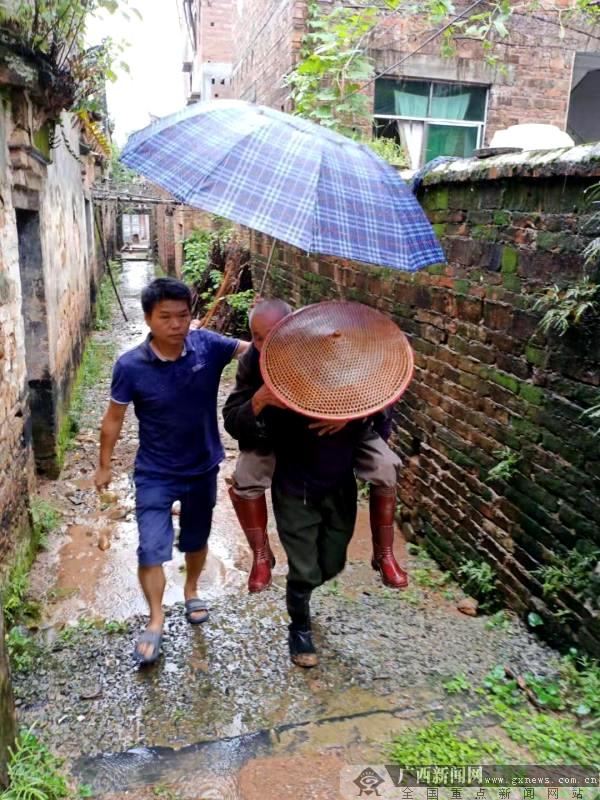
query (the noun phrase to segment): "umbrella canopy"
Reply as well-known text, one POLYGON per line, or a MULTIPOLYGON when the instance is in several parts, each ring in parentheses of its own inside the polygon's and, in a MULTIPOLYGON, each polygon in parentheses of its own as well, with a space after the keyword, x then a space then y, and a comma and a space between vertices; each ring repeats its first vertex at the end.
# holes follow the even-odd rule
POLYGON ((192 105, 132 135, 121 156, 122 162, 164 188, 185 204, 204 209, 313 253, 321 253, 409 271, 414 271, 446 260, 422 208, 394 169, 372 152, 370 148, 300 118, 242 101, 219 100, 192 105))
POLYGON ((319 419, 346 420, 369 416, 396 401, 403 393, 411 381, 414 363, 412 351, 406 337, 391 319, 380 312, 366 305, 351 302, 327 301, 305 307, 282 319, 270 332, 261 350, 260 367, 265 384, 282 403, 303 415, 319 419))

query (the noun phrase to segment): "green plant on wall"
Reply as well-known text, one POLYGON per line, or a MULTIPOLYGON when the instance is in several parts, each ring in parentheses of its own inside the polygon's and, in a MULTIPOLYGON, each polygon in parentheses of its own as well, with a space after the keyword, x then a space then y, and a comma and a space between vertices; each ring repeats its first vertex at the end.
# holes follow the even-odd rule
POLYGON ((580 540, 576 545, 574 549, 564 557, 556 558, 555 563, 544 566, 533 572, 543 581, 543 593, 549 597, 555 597, 560 591, 567 589, 581 597, 589 596, 593 601, 597 603, 599 586, 595 574, 596 567, 600 560, 600 548, 585 540, 580 540))
POLYGON ((493 453, 500 458, 497 464, 492 467, 488 472, 485 481, 489 483, 500 480, 509 482, 514 475, 521 460, 521 456, 507 447, 493 453))
MULTIPOLYGON (((545 287, 533 306, 534 311, 543 311, 544 314, 539 323, 539 328, 545 335, 552 332, 562 336, 571 328, 584 326, 595 322, 600 314, 600 284, 597 277, 600 266, 600 237, 594 237, 583 250, 584 274, 582 279, 566 287, 555 285, 545 287)), ((584 193, 585 202, 589 205, 600 201, 600 182, 588 188, 584 193)), ((600 212, 595 212, 589 221, 594 225, 600 222, 600 212)))
POLYGON ((334 130, 352 136, 356 128, 370 121, 370 110, 368 98, 359 92, 361 86, 374 75, 373 61, 366 53, 366 39, 376 23, 379 10, 373 6, 357 9, 353 7, 338 6, 326 12, 316 3, 312 3, 309 8, 307 27, 308 31, 303 40, 300 63, 286 78, 296 113, 334 130))
POLYGON ((545 312, 539 324, 540 330, 546 334, 553 332, 561 336, 565 334, 570 328, 582 325, 596 319, 600 310, 600 286, 586 275, 583 279, 565 288, 555 285, 545 288, 542 295, 534 302, 533 310, 545 312))
POLYGON ((492 567, 485 561, 467 560, 458 568, 458 573, 463 579, 463 587, 465 591, 471 594, 479 600, 482 610, 486 610, 492 607, 496 599, 497 591, 497 580, 496 575, 492 567))

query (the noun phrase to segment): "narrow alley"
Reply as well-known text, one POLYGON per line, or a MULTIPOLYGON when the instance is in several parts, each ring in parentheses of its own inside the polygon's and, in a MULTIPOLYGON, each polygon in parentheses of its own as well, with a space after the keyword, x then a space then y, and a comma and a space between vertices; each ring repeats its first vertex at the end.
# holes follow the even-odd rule
MULTIPOLYGON (((144 623, 144 608, 135 573, 136 530, 132 506, 131 472, 136 440, 136 420, 130 411, 116 457, 115 484, 99 500, 91 483, 97 452, 97 429, 108 395, 110 365, 107 359, 102 379, 86 390, 84 420, 59 480, 41 483, 40 493, 61 511, 62 524, 33 568, 30 595, 41 601, 44 615, 36 638, 44 644, 30 670, 13 675, 21 724, 30 725, 67 760, 76 778, 97 796, 137 797, 165 796, 183 798, 310 798, 328 800, 337 796, 340 770, 345 764, 386 763, 391 739, 419 721, 452 719, 459 709, 467 731, 480 702, 471 694, 461 700, 444 690, 443 683, 460 674, 474 687, 497 665, 509 663, 516 675, 528 670, 551 671, 558 655, 535 639, 516 618, 494 628, 487 617, 465 616, 455 607, 463 594, 419 551, 406 556, 414 578, 406 593, 385 589, 371 569, 367 508, 362 507, 346 570, 339 581, 315 592, 316 634, 323 660, 318 668, 307 673, 291 665, 287 654, 284 591, 285 559, 278 545, 274 585, 259 595, 247 595, 245 585, 250 556, 226 496, 226 483, 236 456, 235 442, 227 438, 208 564, 199 588, 211 607, 210 621, 196 629, 186 623, 181 600, 181 557, 177 556, 168 568, 167 628, 162 657, 155 667, 139 670, 131 659, 135 638, 144 623)), ((125 324, 115 303, 109 330, 94 333, 97 346, 115 342, 117 353, 136 344, 145 333, 138 293, 154 272, 149 262, 124 261, 120 288, 129 322, 125 324)), ((499 728, 497 717, 475 717, 512 752, 519 753, 499 728)), ((232 385, 233 370, 229 367, 220 387, 221 403, 232 385)))

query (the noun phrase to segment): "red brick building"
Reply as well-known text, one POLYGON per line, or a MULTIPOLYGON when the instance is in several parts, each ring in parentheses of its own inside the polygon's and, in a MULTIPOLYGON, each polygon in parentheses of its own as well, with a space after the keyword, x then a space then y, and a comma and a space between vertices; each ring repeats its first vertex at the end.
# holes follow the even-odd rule
MULTIPOLYGON (((556 10, 513 14, 510 24, 510 36, 494 50, 502 69, 488 66, 481 43, 466 37, 458 41, 457 58, 441 57, 439 37, 369 87, 375 128, 379 135, 393 136, 405 146, 414 168, 438 154, 469 156, 475 148, 487 145, 496 131, 517 123, 550 123, 570 132, 576 142, 600 140, 600 115, 593 113, 600 99, 600 28, 575 18, 563 19, 561 28, 556 10)), ((304 0, 238 0, 234 6, 232 96, 291 111, 284 78, 297 63, 308 14, 308 3, 304 0)), ((369 50, 379 74, 416 49, 433 32, 416 16, 390 15, 382 19, 370 37, 369 50)), ((555 7, 565 9, 567 3, 556 0, 555 7)))
POLYGON ((233 48, 233 34, 232 25, 234 14, 234 0, 180 0, 180 13, 184 35, 184 48, 183 67, 186 97, 189 103, 205 100, 231 97, 231 79, 233 48))

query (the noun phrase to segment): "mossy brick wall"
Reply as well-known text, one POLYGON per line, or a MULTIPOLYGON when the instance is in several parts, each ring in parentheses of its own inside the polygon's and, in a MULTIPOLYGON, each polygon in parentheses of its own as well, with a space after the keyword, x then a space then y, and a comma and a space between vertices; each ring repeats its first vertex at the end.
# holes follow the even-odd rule
MULTIPOLYGON (((600 230, 582 204, 583 190, 597 179, 596 161, 571 176, 557 164, 547 170, 468 163, 463 173, 438 172, 424 188, 420 198, 444 246, 448 262, 413 275, 374 268, 334 258, 309 256, 286 245, 278 245, 270 275, 269 294, 290 299, 297 306, 333 298, 361 301, 389 314, 410 338, 416 361, 415 379, 396 409, 392 444, 405 460, 398 491, 402 506, 401 524, 408 539, 424 541, 442 565, 455 570, 464 559, 484 560, 493 566, 507 603, 523 615, 533 610, 544 618, 544 632, 556 641, 574 641, 600 655, 600 621, 592 612, 589 601, 566 590, 553 597, 544 596, 538 568, 561 562, 580 540, 600 544, 600 440, 593 435, 595 426, 581 417, 583 411, 600 400, 600 340, 598 328, 550 338, 539 333, 540 314, 531 310, 536 291, 551 283, 565 284, 582 278, 582 248, 600 230), (488 482, 488 471, 498 463, 505 447, 521 457, 515 476, 507 482, 488 482)), ((272 241, 264 235, 250 235, 259 281, 272 241)))

